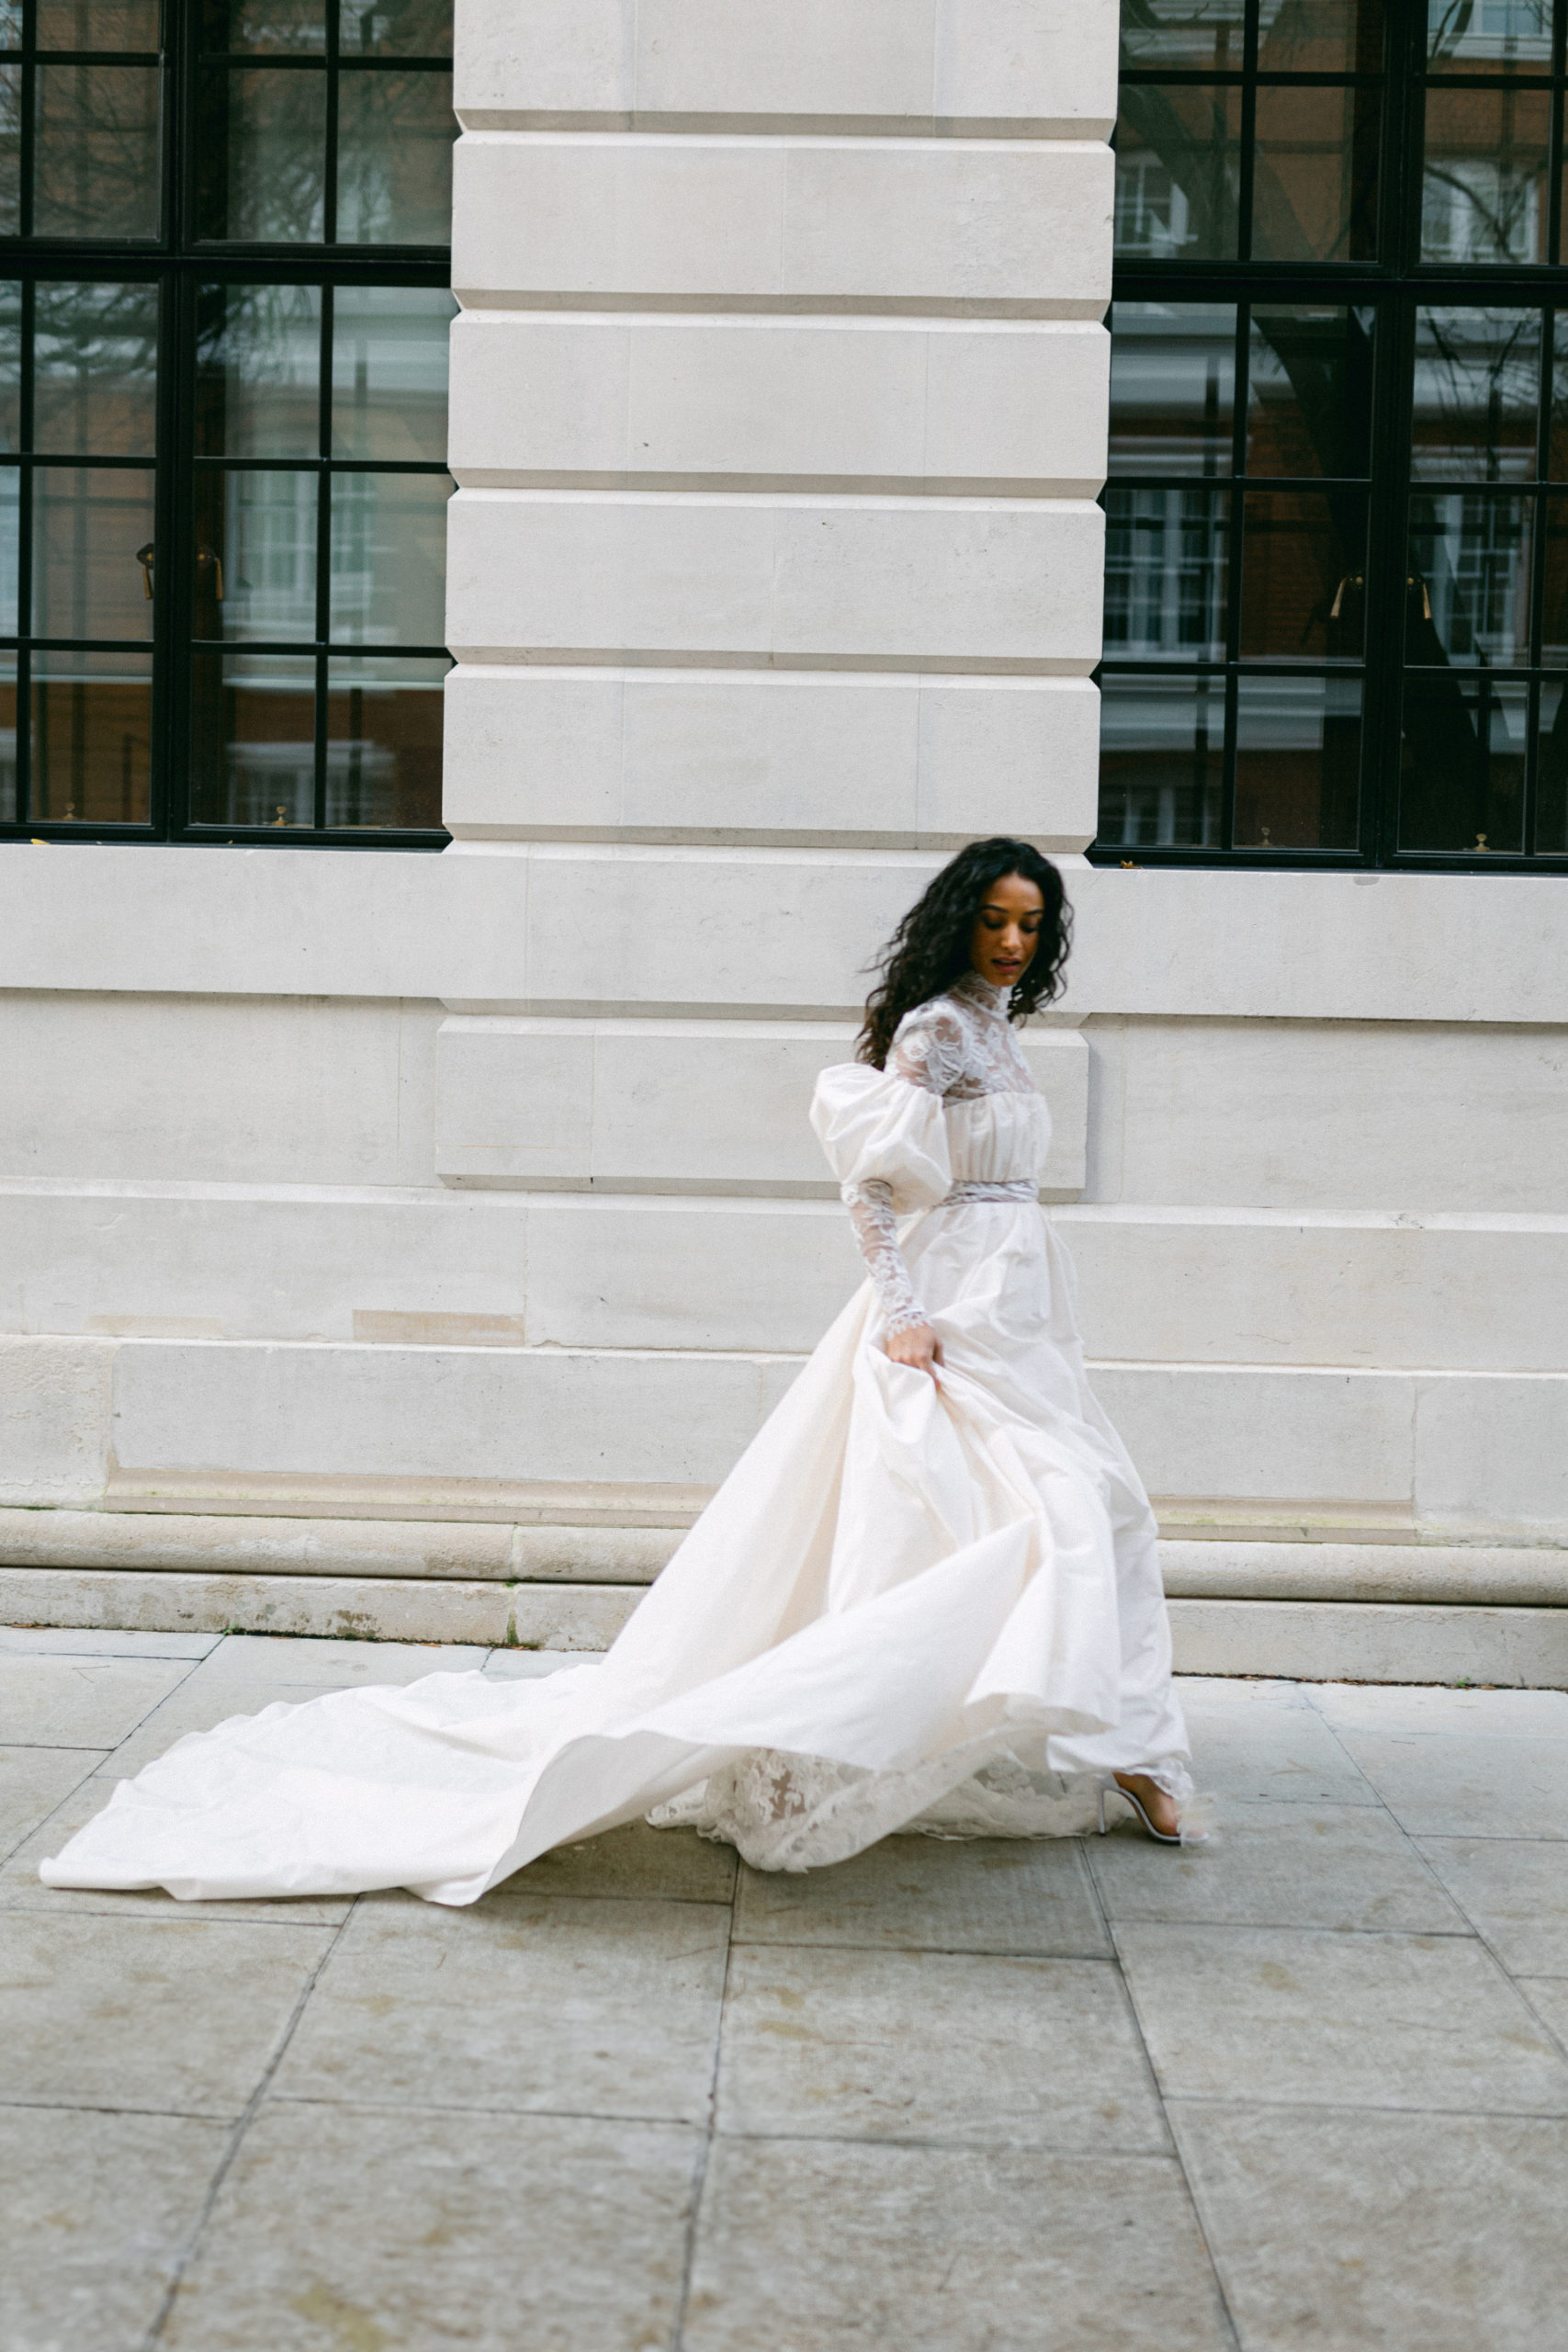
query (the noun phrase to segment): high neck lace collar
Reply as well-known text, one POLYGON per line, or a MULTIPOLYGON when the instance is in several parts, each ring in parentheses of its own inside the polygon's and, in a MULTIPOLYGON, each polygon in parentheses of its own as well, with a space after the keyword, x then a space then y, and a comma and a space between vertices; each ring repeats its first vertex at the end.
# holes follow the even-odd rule
POLYGON ((969 969, 951 989, 950 993, 980 1009, 1001 1018, 1006 1019, 1010 990, 988 984, 976 970, 969 969))

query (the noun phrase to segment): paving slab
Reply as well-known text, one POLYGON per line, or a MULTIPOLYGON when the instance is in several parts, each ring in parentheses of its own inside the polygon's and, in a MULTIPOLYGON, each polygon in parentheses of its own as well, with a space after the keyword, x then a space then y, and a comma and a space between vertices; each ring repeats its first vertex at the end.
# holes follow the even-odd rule
POLYGON ((1234 2344, 1180 2171, 1169 2159, 836 2143, 719 2140, 709 2161, 682 2344, 685 2352, 1229 2352, 1234 2344))
POLYGON ((1536 2014, 1562 2048, 1568 2052, 1568 1980, 1559 1977, 1522 1978, 1517 1980, 1519 1989, 1536 2014))
POLYGON ((330 1940, 330 1931, 290 1925, 240 1925, 186 1917, 165 1918, 0 1915, 0 2100, 232 2118, 251 2097, 330 1940))
POLYGON ((418 2117, 344 2107, 267 2105, 251 2127, 182 2286, 162 2341, 173 2352, 425 2352, 453 2345, 470 2352, 662 2352, 672 2339, 700 2136, 690 2130, 536 2116, 427 2112, 418 2117))
POLYGON ((1372 1732, 1347 1728, 1340 1735, 1349 1754, 1396 1819, 1413 1835, 1487 1837, 1568 1840, 1568 1742, 1551 1736, 1456 1733, 1441 1739, 1404 1731, 1372 1732))
POLYGON ((1508 1736, 1554 1736, 1568 1739, 1568 1692, 1558 1690, 1358 1684, 1307 1685, 1310 1705, 1330 1724, 1350 1730, 1416 1733, 1449 1738, 1467 1732, 1508 1736))
POLYGON ((0 1656, 0 1721, 8 1745, 112 1748, 130 1733, 195 1670, 187 1660, 9 1653, 0 1656))
POLYGON ((13 1851, 102 1761, 101 1752, 96 1749, 0 1746, 0 1856, 13 1851))
POLYGON ((1435 1838, 1417 1840, 1424 1857, 1507 1972, 1515 1975, 1568 1975, 1568 1841, 1435 1838))
POLYGON ((412 2104, 692 2121, 705 2120, 711 2086, 729 1925, 726 1905, 515 1896, 458 1910, 391 1895, 362 1898, 333 1950, 275 2081, 277 2097, 404 2108, 412 2104))
POLYGON ((909 2141, 1130 2154, 1166 2154, 1169 2148, 1155 2088, 1117 1973, 1107 1962, 820 1948, 738 1945, 731 1959, 719 2075, 717 2121, 721 2132, 909 2141))
POLYGON ((216 1634, 161 1633, 101 1629, 0 1626, 0 1654, 153 1657, 197 1660, 209 1655, 223 1637, 216 1634))
POLYGON ((705 1838, 690 1828, 655 1829, 644 1822, 633 1822, 578 1844, 555 1849, 502 1883, 485 1901, 490 1907, 510 1895, 565 1894, 585 1898, 635 1897, 728 1904, 733 1895, 738 1865, 734 1849, 705 1838))
POLYGON ((115 1756, 99 1765, 96 1757, 90 1759, 98 1768, 71 1791, 0 1866, 0 1914, 22 1910, 56 1917, 89 1912, 121 1917, 139 1916, 332 1925, 347 1917, 354 1897, 252 1898, 199 1903, 179 1902, 161 1889, 120 1890, 60 1888, 45 1884, 38 1876, 39 1862, 59 1853, 71 1838, 107 1804, 125 1769, 115 1756))
POLYGON ((1559 2120, 1264 2109, 1172 2102, 1172 2121, 1245 2352, 1299 2352, 1299 2346, 1410 2348, 1410 2352, 1561 2351, 1568 2297, 1568 2234, 1562 2228, 1562 2182, 1568 2176, 1568 2125, 1559 2120))
POLYGON ((1375 1805, 1377 1796, 1325 1720, 1308 1706, 1291 1707, 1268 1698, 1248 1703, 1233 1699, 1214 1708, 1196 1700, 1187 1704, 1194 1777, 1200 1789, 1216 1795, 1222 1806, 1265 1800, 1375 1805))
POLYGON ((6 2217, 6 2256, 0 2267, 0 2341, 9 2352, 127 2352, 142 2343, 163 2303, 183 2245, 190 2239, 231 2133, 222 2121, 161 2115, 114 2115, 81 2110, 0 2107, 0 2206, 6 2217))
POLYGON ((604 1653, 553 1650, 525 1650, 519 1648, 502 1647, 491 1650, 481 1669, 488 1677, 497 1679, 535 1679, 564 1668, 598 1663, 604 1653))
POLYGON ((1331 2105, 1568 2115, 1568 2066, 1509 1981, 1480 1943, 1472 1939, 1278 1929, 1131 1924, 1116 1929, 1122 1966, 1164 2096, 1331 2105))
POLYGON ((1381 1807, 1263 1801, 1232 1807, 1212 1846, 1175 1849, 1160 1847, 1132 1825, 1083 1843, 1108 1916, 1113 1921, 1164 1921, 1434 1933, 1470 1933, 1470 1925, 1397 1823, 1381 1807))
POLYGON ((231 1636, 187 1673, 176 1690, 116 1751, 116 1766, 123 1777, 135 1774, 188 1732, 208 1730, 234 1716, 253 1714, 276 1701, 298 1705, 337 1690, 389 1685, 403 1687, 434 1673, 477 1671, 487 1653, 480 1647, 461 1648, 302 1638, 231 1636))
POLYGON ((737 1892, 735 1937, 745 1943, 886 1948, 1109 1959, 1111 1949, 1077 1840, 939 1840, 916 1835, 890 1838, 843 1864, 800 1874, 742 1870, 737 1892))

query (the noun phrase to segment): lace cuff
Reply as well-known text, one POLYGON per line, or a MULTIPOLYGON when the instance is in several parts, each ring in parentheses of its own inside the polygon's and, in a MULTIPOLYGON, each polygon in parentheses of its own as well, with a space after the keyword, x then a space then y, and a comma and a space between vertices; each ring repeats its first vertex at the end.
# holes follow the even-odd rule
POLYGON ((847 1184, 840 1188, 858 1245, 866 1265, 889 1334, 926 1323, 930 1319, 916 1297, 897 1239, 891 1185, 882 1179, 867 1179, 857 1184, 847 1184))

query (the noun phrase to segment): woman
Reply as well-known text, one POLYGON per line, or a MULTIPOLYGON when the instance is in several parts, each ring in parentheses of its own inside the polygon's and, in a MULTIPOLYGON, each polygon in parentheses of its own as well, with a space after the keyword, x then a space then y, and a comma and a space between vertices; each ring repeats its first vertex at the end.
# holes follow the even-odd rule
POLYGON ((1057 991, 1068 938, 1060 876, 1026 843, 999 839, 970 846, 938 876, 894 936, 852 1063, 823 1071, 811 1110, 871 1273, 603 1660, 521 1684, 446 1673, 404 1688, 345 1690, 189 1736, 132 1781, 39 1874, 61 1886, 164 1886, 182 1899, 343 1893, 399 1884, 442 1904, 465 1905, 548 1849, 644 1815, 728 1840, 757 1868, 799 1870, 840 1860, 899 1827, 945 1834, 1071 1835, 1105 1819, 1106 1793, 1120 1790, 1154 1837, 1193 1837, 1184 1726, 1173 1694, 1154 1520, 1134 1469, 1085 1381, 1068 1261, 1035 1199, 1050 1125, 1010 1025, 1057 991))

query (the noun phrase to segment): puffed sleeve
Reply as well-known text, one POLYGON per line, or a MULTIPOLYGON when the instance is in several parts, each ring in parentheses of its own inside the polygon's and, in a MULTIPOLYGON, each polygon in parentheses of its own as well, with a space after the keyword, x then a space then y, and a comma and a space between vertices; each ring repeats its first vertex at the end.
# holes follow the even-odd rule
POLYGON ((897 1218, 940 1202, 952 1187, 951 1167, 942 1097, 910 1080, 860 1064, 832 1066, 819 1074, 811 1108, 812 1123, 836 1176, 889 1332, 916 1326, 930 1319, 915 1295, 897 1237, 897 1218))

